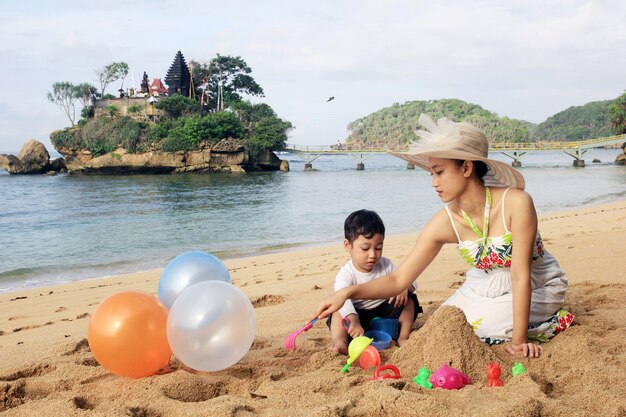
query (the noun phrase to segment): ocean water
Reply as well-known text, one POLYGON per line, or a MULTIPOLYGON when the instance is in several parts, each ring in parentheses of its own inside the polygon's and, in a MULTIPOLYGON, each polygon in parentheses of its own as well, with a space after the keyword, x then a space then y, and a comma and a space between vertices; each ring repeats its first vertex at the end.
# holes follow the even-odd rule
MULTIPOLYGON (((352 211, 363 208, 376 210, 384 220, 388 235, 417 232, 431 215, 442 206, 430 184, 430 175, 419 169, 407 171, 405 161, 380 153, 366 160, 364 171, 355 171, 356 160, 348 156, 323 156, 313 162, 314 172, 303 172, 304 161, 296 155, 286 153, 278 156, 289 161, 292 171, 242 174, 200 174, 137 176, 12 176, 0 170, 0 292, 164 267, 177 255, 192 250, 209 251, 222 259, 338 242, 342 240, 344 219, 352 211)), ((612 164, 620 149, 589 151, 585 157, 587 168, 574 168, 571 157, 562 152, 528 154, 523 157, 521 170, 539 213, 548 212, 618 200, 626 198, 626 168, 612 164), (591 164, 592 158, 599 158, 603 163, 591 164)), ((509 162, 506 156, 496 153, 492 157, 509 162)))

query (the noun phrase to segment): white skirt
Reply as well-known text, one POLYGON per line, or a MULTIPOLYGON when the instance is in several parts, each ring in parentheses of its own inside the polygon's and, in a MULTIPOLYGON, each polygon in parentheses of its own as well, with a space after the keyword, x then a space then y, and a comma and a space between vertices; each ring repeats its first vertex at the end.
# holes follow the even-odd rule
MULTIPOLYGON (((511 276, 510 268, 504 268, 487 272, 483 270, 473 268, 467 272, 465 283, 442 305, 453 305, 463 310, 469 323, 473 326, 475 332, 481 339, 510 340, 513 332, 513 314, 511 276)), ((537 259, 531 266, 531 282, 532 292, 530 310, 528 338, 535 338, 550 328, 550 321, 557 311, 562 307, 568 285, 567 277, 553 257, 545 250, 543 258, 537 259)))

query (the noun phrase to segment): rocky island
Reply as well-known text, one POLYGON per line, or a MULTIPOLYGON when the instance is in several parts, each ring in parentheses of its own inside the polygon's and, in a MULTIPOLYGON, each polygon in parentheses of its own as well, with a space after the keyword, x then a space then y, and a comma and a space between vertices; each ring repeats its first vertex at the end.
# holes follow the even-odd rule
POLYGON ((51 160, 48 152, 41 142, 33 140, 26 143, 18 155, 0 155, 0 168, 12 174, 39 174, 65 171, 76 174, 159 174, 193 172, 244 172, 264 170, 288 170, 288 163, 279 159, 273 151, 284 149, 288 131, 293 128, 290 122, 280 119, 268 104, 244 101, 239 93, 263 97, 263 90, 249 74, 251 70, 240 57, 218 56, 207 64, 192 62, 189 66, 178 50, 165 78, 167 89, 158 77, 151 82, 145 71, 139 88, 120 89, 118 97, 104 93, 106 82, 125 77, 129 67, 124 63, 112 63, 99 72, 102 91, 86 83, 75 85, 68 82, 56 82, 47 97, 68 115, 71 126, 51 133, 50 141, 63 158, 51 160), (74 108, 79 101, 83 106, 80 120, 74 124, 74 108))

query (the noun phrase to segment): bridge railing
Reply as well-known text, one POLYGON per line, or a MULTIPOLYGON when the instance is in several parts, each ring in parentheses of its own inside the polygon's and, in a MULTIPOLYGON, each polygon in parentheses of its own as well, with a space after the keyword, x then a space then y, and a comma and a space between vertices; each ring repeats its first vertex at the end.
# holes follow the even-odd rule
MULTIPOLYGON (((626 135, 615 135, 613 136, 575 141, 546 141, 524 142, 495 142, 490 144, 490 150, 496 151, 513 150, 560 150, 595 147, 593 145, 602 146, 619 145, 622 140, 626 143, 626 135)), ((369 147, 361 145, 346 144, 326 145, 304 145, 288 144, 284 151, 311 152, 316 153, 365 152, 402 152, 407 150, 407 147, 400 148, 390 147, 369 147)))
POLYGON ((359 145, 346 144, 336 145, 303 145, 287 144, 287 147, 283 150, 290 151, 288 150, 303 152, 333 152, 337 153, 342 152, 380 152, 395 151, 394 149, 382 147, 370 147, 359 145))

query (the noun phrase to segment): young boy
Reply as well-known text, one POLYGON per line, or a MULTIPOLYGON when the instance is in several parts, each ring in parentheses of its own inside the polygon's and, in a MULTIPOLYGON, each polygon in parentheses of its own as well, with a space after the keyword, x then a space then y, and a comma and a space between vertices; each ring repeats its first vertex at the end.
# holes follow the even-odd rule
MULTIPOLYGON (((341 268, 336 277, 334 287, 335 292, 345 287, 370 281, 389 274, 394 271, 396 267, 388 258, 382 257, 385 228, 381 218, 374 211, 360 210, 349 214, 344 223, 344 249, 350 253, 351 259, 341 268)), ((384 299, 360 300, 347 300, 341 309, 330 316, 327 323, 330 328, 334 350, 342 354, 347 354, 349 338, 360 336, 370 329, 370 321, 376 317, 385 318, 397 318, 400 325, 397 342, 398 346, 402 346, 407 340, 411 331, 414 320, 422 310, 415 294, 417 284, 413 283, 411 287, 399 295, 388 300, 384 299), (347 332, 341 324, 345 318, 350 322, 347 332)))

